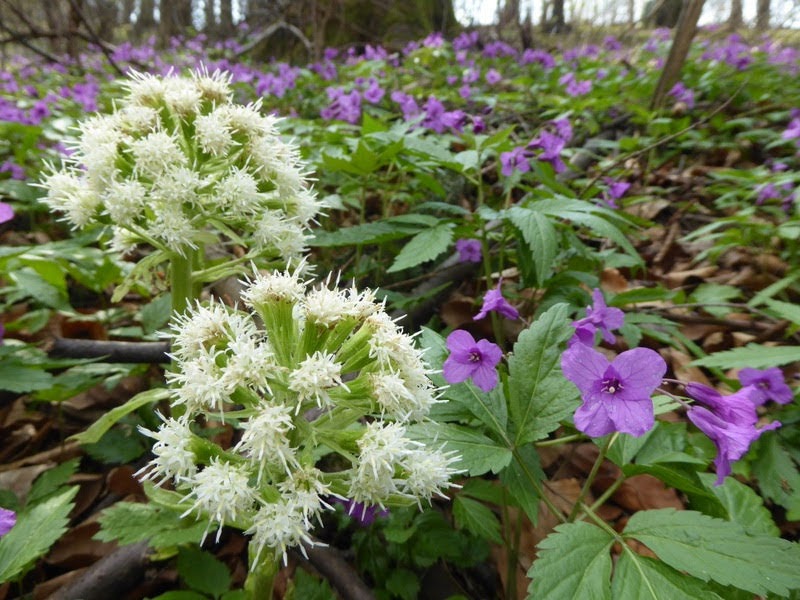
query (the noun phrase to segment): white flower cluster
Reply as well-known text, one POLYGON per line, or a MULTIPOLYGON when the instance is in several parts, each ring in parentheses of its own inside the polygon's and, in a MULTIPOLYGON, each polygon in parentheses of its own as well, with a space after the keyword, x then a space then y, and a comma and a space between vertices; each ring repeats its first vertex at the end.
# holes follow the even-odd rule
POLYGON ((285 557, 286 548, 311 542, 310 531, 333 497, 346 498, 369 505, 421 504, 450 487, 458 456, 410 439, 408 426, 425 419, 438 396, 420 352, 385 312, 370 291, 330 289, 327 284, 313 289, 294 272, 259 274, 245 283, 244 302, 258 316, 259 327, 251 314, 233 310, 218 303, 197 306, 175 321, 172 351, 175 367, 168 375, 173 388, 173 405, 182 417, 166 419, 158 431, 145 433, 156 440, 145 477, 159 482, 171 481, 189 504, 186 514, 199 513, 212 524, 236 526, 251 535, 258 556, 266 549, 285 557), (192 432, 197 423, 219 421, 232 424, 238 432, 231 448, 223 449, 192 432))
POLYGON ((281 258, 285 264, 299 257, 306 248, 306 229, 322 207, 310 188, 297 149, 281 140, 276 127, 277 118, 260 114, 260 103, 242 105, 233 103, 229 74, 199 70, 190 77, 167 76, 161 77, 134 72, 126 84, 128 92, 112 115, 95 115, 79 125, 80 136, 65 167, 48 175, 42 185, 48 191, 44 201, 77 229, 96 221, 111 223, 116 234, 112 246, 123 251, 143 241, 184 254, 208 239, 208 231, 232 233, 242 242, 269 258, 281 258))

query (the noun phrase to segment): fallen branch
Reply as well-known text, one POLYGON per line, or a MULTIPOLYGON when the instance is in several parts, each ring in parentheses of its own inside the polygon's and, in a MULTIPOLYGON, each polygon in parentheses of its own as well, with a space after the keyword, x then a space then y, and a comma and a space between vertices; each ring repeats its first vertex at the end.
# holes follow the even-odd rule
POLYGON ((304 544, 305 556, 297 550, 292 551, 299 560, 310 563, 338 592, 340 596, 349 600, 374 600, 375 596, 337 549, 327 546, 310 545, 304 544))
POLYGON ((122 598, 143 578, 147 566, 149 562, 147 554, 148 544, 144 541, 120 547, 85 570, 81 575, 57 592, 50 596, 50 600, 106 600, 110 598, 122 598))
POLYGON ((105 341, 63 338, 54 338, 47 349, 48 356, 68 358, 96 358, 108 363, 165 363, 170 361, 168 354, 169 342, 141 342, 105 341))

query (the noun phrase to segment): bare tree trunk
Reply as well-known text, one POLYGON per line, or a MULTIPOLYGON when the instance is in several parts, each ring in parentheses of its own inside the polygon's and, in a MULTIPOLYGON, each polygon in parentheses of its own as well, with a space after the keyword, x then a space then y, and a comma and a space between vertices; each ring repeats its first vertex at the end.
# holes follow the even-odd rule
POLYGON ((159 7, 160 14, 159 31, 160 42, 162 46, 168 45, 171 38, 185 33, 187 28, 191 25, 191 0, 160 0, 159 7))
POLYGON ((155 0, 141 0, 139 12, 134 30, 135 34, 140 37, 148 31, 153 29, 155 25, 154 13, 155 5, 155 0))
POLYGON ((233 31, 233 21, 232 0, 221 0, 220 5, 220 29, 223 35, 230 35, 233 31))
POLYGON ((518 31, 520 24, 520 4, 519 0, 505 0, 498 10, 497 35, 502 40, 509 31, 518 31))
POLYGON ((756 28, 761 31, 769 29, 771 12, 770 9, 770 0, 758 0, 757 7, 756 28))
POLYGON ((79 39, 77 33, 81 24, 81 13, 84 7, 84 0, 74 0, 70 2, 68 9, 68 23, 67 52, 71 57, 76 58, 79 50, 79 39))
POLYGON ((743 23, 743 5, 742 0, 731 0, 731 9, 728 24, 731 29, 737 29, 742 27, 743 23))
POLYGON ((628 26, 634 26, 636 19, 635 12, 635 0, 628 0, 628 26))
POLYGON ((670 52, 659 79, 651 104, 651 108, 656 108, 662 104, 666 95, 679 79, 681 69, 686 59, 693 39, 696 33, 697 26, 703 6, 705 0, 687 0, 681 11, 670 52))
POLYGON ((214 0, 205 0, 204 9, 204 17, 205 21, 204 30, 207 35, 214 35, 216 31, 216 25, 217 25, 214 8, 214 0))
POLYGON ((553 0, 553 18, 552 16, 553 26, 552 28, 555 33, 560 33, 566 31, 566 25, 564 7, 564 0, 553 0))
POLYGON ((135 0, 125 0, 120 3, 119 9, 118 22, 122 25, 130 25, 135 6, 135 0))

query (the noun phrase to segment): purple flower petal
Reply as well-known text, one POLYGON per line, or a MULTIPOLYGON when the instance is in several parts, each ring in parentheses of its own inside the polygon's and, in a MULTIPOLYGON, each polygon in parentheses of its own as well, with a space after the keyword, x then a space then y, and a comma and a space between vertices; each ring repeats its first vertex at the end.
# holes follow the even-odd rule
POLYGON ((0 508, 0 536, 7 534, 13 527, 16 523, 17 517, 15 512, 4 508, 0 508))
POLYGON ((755 404, 760 405, 764 404, 767 400, 772 400, 781 404, 787 404, 793 400, 794 395, 790 387, 786 383, 782 371, 777 367, 762 370, 748 368, 742 369, 739 373, 739 380, 743 386, 750 387, 750 398, 755 404))
POLYGON ((0 202, 0 223, 4 223, 9 221, 13 219, 15 214, 13 208, 8 204, 4 202, 0 202))

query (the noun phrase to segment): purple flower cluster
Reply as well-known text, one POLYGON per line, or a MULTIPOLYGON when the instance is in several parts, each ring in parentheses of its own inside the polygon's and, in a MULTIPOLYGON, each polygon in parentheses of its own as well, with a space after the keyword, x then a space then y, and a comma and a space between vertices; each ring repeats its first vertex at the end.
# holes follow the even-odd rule
POLYGON ((541 65, 546 70, 552 70, 556 65, 555 59, 551 54, 544 50, 538 49, 526 49, 521 56, 519 63, 522 65, 533 64, 535 63, 541 65))
POLYGON ((695 94, 693 90, 687 87, 681 82, 677 82, 670 90, 667 94, 674 98, 676 102, 682 102, 690 109, 694 108, 695 104, 695 94))
POLYGON ((559 84, 563 85, 567 94, 572 97, 581 96, 587 94, 592 90, 593 84, 592 80, 578 80, 573 72, 568 72, 559 78, 559 84))
POLYGON ((515 170, 524 173, 530 171, 530 160, 535 157, 539 161, 548 162, 552 165, 556 173, 562 173, 566 167, 560 156, 562 151, 572 136, 572 128, 568 119, 563 118, 549 122, 546 128, 541 130, 538 136, 534 138, 525 146, 518 146, 509 151, 502 152, 500 156, 501 172, 504 176, 511 176, 515 170))
POLYGON ((326 92, 331 103, 325 108, 320 111, 320 116, 325 119, 330 120, 338 119, 355 125, 360 120, 361 114, 361 93, 356 89, 346 93, 342 87, 328 87, 326 92))

